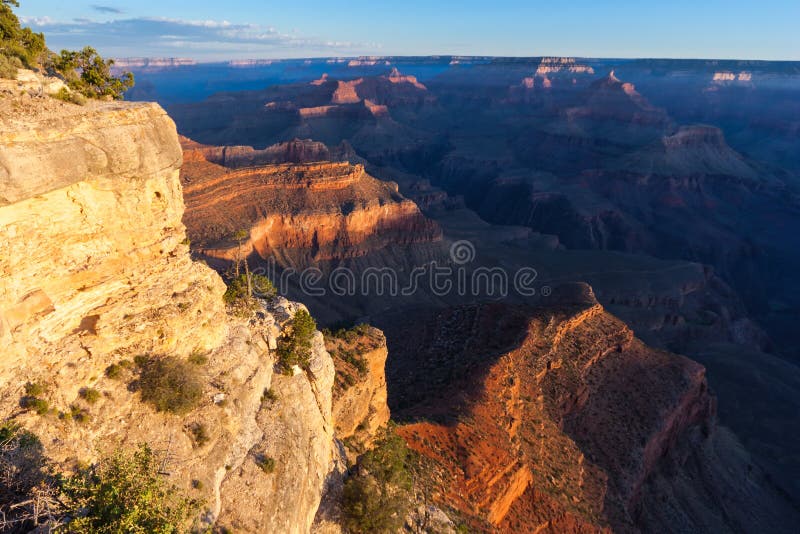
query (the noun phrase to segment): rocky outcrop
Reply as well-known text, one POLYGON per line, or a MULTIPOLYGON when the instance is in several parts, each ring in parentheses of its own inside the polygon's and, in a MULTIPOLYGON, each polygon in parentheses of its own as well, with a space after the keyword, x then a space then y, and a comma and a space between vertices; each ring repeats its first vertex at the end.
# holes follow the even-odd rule
MULTIPOLYGON (((687 358, 650 348, 635 338, 631 330, 597 303, 587 285, 559 289, 546 307, 535 309, 515 308, 500 304, 458 308, 430 317, 415 317, 415 328, 424 330, 413 338, 400 330, 387 332, 393 357, 388 370, 393 416, 409 422, 399 429, 411 447, 427 459, 426 479, 437 503, 454 508, 467 517, 475 530, 509 532, 556 532, 637 531, 642 513, 647 515, 649 532, 669 528, 669 522, 658 524, 660 499, 679 509, 680 491, 664 491, 662 458, 669 457, 682 469, 680 450, 715 449, 719 464, 709 469, 715 472, 738 471, 745 466, 735 446, 722 453, 714 426, 715 403, 708 391, 703 367, 687 358), (662 492, 653 490, 653 480, 662 485, 662 492)), ((776 491, 766 486, 757 499, 771 510, 728 514, 737 506, 744 506, 753 496, 744 487, 746 477, 707 484, 700 478, 681 479, 680 485, 690 485, 703 502, 725 501, 725 513, 711 506, 693 520, 699 525, 715 525, 715 530, 781 528, 777 515, 793 514, 788 503, 781 504, 776 491)))
POLYGON ((331 98, 331 104, 349 104, 361 102, 361 98, 357 93, 356 88, 363 82, 363 78, 350 81, 337 81, 337 87, 331 98))
POLYGON ((632 125, 663 128, 669 125, 670 120, 666 112, 654 106, 637 92, 633 84, 624 82, 617 78, 613 69, 607 76, 592 83, 586 95, 583 105, 567 110, 566 115, 568 120, 588 119, 595 121, 612 121, 628 125, 632 125))
POLYGON ((743 156, 732 149, 726 142, 722 131, 718 128, 706 125, 681 126, 675 133, 662 137, 660 144, 647 148, 632 156, 628 163, 631 168, 644 168, 654 173, 672 175, 678 177, 701 174, 722 176, 743 179, 753 182, 757 180, 759 174, 746 160, 743 156))
POLYGON ((7 93, 15 94, 24 93, 39 95, 52 95, 58 93, 61 89, 66 89, 66 85, 63 80, 26 69, 18 69, 16 79, 0 78, 0 94, 7 93))
POLYGON ((247 229, 250 235, 244 250, 256 252, 263 260, 284 252, 296 252, 319 259, 339 258, 361 256, 390 244, 404 244, 437 240, 441 234, 437 225, 423 216, 415 204, 399 195, 395 184, 381 182, 368 175, 361 164, 354 165, 344 162, 328 162, 270 165, 231 169, 209 162, 203 155, 204 148, 198 151, 188 148, 182 175, 187 208, 185 219, 189 236, 205 255, 230 260, 238 251, 238 244, 224 241, 239 229, 247 229))
POLYGON ((243 531, 306 532, 310 529, 332 462, 334 426, 332 414, 333 362, 317 332, 308 371, 286 376, 274 373, 276 338, 300 306, 279 298, 249 320, 229 316, 221 299, 226 286, 211 269, 190 259, 182 217, 184 208, 179 179, 181 151, 174 125, 161 108, 152 104, 99 103, 58 116, 45 115, 0 133, 1 189, 0 292, 0 416, 14 420, 40 437, 46 455, 63 471, 112 451, 146 442, 164 458, 163 469, 171 482, 203 502, 200 522, 243 531), (136 371, 128 364, 142 356, 183 358, 203 355, 198 373, 203 385, 199 405, 184 416, 155 411, 136 391, 136 371), (40 384, 51 409, 39 415, 19 408, 25 382, 40 384), (88 387, 100 393, 98 401, 89 404, 79 392, 88 387), (267 455, 276 467, 269 475, 255 465, 267 455), (192 430, 202 426, 204 440, 198 440, 192 430), (113 364, 119 365, 115 374, 105 372, 113 364))
POLYGON ((355 329, 326 337, 326 348, 333 358, 336 371, 336 382, 333 395, 333 411, 337 438, 343 440, 352 439, 359 448, 370 445, 378 430, 388 422, 390 417, 387 401, 385 366, 388 354, 384 335, 380 330, 370 327, 362 326, 355 329))
POLYGON ((395 66, 387 77, 388 80, 392 83, 398 84, 405 83, 409 84, 418 89, 423 91, 427 91, 427 87, 418 81, 417 77, 410 75, 405 75, 401 74, 399 70, 395 66))

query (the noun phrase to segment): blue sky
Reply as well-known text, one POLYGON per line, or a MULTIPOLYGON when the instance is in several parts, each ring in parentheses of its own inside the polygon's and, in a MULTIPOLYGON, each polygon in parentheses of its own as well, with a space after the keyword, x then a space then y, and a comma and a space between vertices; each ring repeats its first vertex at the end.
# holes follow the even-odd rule
POLYGON ((664 0, 655 2, 623 0, 577 0, 567 3, 550 0, 462 0, 458 2, 408 0, 403 2, 370 1, 266 0, 99 0, 95 3, 78 0, 21 0, 20 14, 29 25, 46 33, 51 48, 77 48, 90 43, 105 55, 117 57, 149 56, 188 57, 203 61, 237 58, 280 58, 367 55, 424 55, 439 54, 524 56, 557 55, 593 57, 645 57, 779 59, 800 60, 800 0, 664 0))

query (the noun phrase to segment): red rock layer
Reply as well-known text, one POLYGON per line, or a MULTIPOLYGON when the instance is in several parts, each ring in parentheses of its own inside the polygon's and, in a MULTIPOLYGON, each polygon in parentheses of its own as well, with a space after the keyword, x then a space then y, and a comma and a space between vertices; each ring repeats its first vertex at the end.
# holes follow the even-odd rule
POLYGON ((183 167, 181 173, 187 210, 183 220, 195 249, 206 255, 230 260, 239 253, 239 245, 230 238, 239 230, 248 230, 249 236, 243 245, 248 254, 254 252, 263 258, 289 251, 295 251, 318 260, 360 256, 392 244, 406 244, 438 240, 442 236, 438 225, 424 216, 413 202, 402 197, 393 183, 379 181, 366 173, 362 165, 343 162, 283 163, 231 169, 208 161, 209 156, 221 161, 255 161, 269 157, 279 159, 282 147, 284 158, 301 159, 304 153, 314 157, 327 152, 300 141, 256 151, 248 147, 205 147, 186 141, 183 167), (299 149, 299 143, 308 150, 299 149))
POLYGON ((394 415, 426 421, 404 425, 400 431, 411 447, 430 461, 432 490, 440 504, 451 506, 470 518, 474 529, 507 532, 595 532, 599 530, 632 528, 643 482, 654 471, 656 462, 689 427, 707 422, 715 407, 706 387, 704 367, 683 357, 651 349, 636 339, 629 328, 598 305, 587 286, 577 300, 538 310, 514 308, 498 304, 459 308, 440 315, 425 327, 418 346, 390 347, 395 358, 412 358, 408 365, 422 367, 414 376, 427 376, 430 383, 416 384, 423 393, 407 395, 394 415))

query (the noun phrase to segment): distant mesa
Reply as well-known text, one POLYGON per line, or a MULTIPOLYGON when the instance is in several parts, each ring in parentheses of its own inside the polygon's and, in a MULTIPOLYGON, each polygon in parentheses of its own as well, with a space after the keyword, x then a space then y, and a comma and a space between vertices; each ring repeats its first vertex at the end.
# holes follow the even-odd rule
POLYGON ((577 63, 575 58, 561 57, 544 57, 536 70, 536 75, 544 77, 549 74, 559 73, 582 74, 594 74, 595 72, 591 66, 577 63))
POLYGON ((228 62, 228 65, 232 67, 244 67, 267 66, 271 65, 275 62, 273 60, 261 59, 242 59, 240 60, 232 60, 228 62))
POLYGON ((374 66, 379 65, 387 65, 387 66, 391 64, 389 60, 383 57, 376 57, 372 56, 370 57, 362 57, 350 60, 348 63, 348 67, 374 66))
MULTIPOLYGON (((308 85, 321 88, 313 91, 314 97, 305 101, 315 104, 301 107, 297 110, 300 117, 305 119, 332 116, 389 117, 389 107, 394 105, 415 104, 426 102, 432 98, 427 93, 427 87, 419 82, 415 76, 403 75, 397 68, 393 68, 387 75, 375 77, 363 77, 350 80, 334 80, 327 73, 309 83, 308 85), (330 94, 329 98, 325 100, 325 93, 330 94)), ((283 110, 294 109, 287 106, 288 102, 271 101, 265 105, 265 109, 274 110, 283 110)))
POLYGON ((328 74, 324 73, 321 77, 311 82, 310 81, 311 85, 319 86, 324 84, 328 82, 328 74))
POLYGON ((746 83, 752 82, 752 73, 747 71, 743 71, 736 73, 729 71, 720 71, 714 73, 712 77, 712 82, 716 84, 724 84, 733 82, 746 83))
POLYGON ((194 60, 189 58, 147 58, 142 57, 138 58, 118 58, 114 60, 114 67, 119 68, 170 68, 186 66, 192 66, 198 63, 194 60))
POLYGON ((399 70, 395 66, 390 73, 387 78, 390 82, 395 83, 408 83, 421 90, 427 91, 427 87, 419 82, 415 76, 401 74, 399 70))
POLYGON ((553 86, 553 81, 564 82, 574 85, 577 81, 575 77, 581 75, 592 75, 595 73, 594 68, 586 64, 578 63, 575 58, 565 57, 543 57, 533 74, 522 79, 518 87, 511 87, 512 91, 521 89, 525 91, 529 91, 534 90, 537 86, 543 89, 551 89, 553 86), (537 78, 541 81, 537 84, 537 78))

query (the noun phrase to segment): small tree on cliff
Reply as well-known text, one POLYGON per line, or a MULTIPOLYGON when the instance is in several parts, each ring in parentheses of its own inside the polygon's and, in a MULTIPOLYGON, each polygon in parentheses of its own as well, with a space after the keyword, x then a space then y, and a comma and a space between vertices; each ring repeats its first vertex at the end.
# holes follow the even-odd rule
POLYGON ((94 48, 88 46, 79 51, 62 50, 59 56, 54 57, 53 64, 55 69, 63 75, 71 88, 90 98, 103 98, 122 99, 125 91, 134 85, 134 75, 128 71, 119 77, 114 76, 110 71, 115 61, 103 59, 94 48))
POLYGON ((305 370, 309 367, 313 337, 316 327, 316 323, 312 316, 305 310, 300 310, 295 313, 286 332, 278 341, 277 353, 279 362, 284 372, 289 372, 294 365, 298 365, 305 370))

